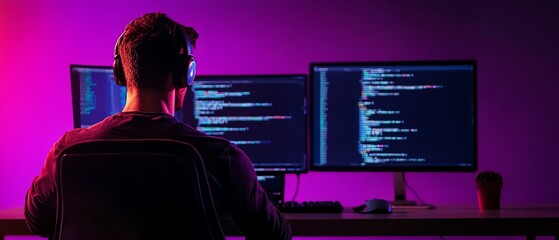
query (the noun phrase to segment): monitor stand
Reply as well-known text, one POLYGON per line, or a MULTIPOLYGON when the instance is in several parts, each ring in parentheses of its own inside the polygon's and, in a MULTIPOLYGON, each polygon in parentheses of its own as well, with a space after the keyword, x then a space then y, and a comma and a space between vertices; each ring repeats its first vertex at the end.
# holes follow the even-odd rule
POLYGON ((414 209, 433 209, 436 207, 431 204, 417 204, 416 201, 408 200, 406 198, 406 187, 405 172, 394 172, 394 200, 392 204, 395 209, 409 208, 414 209))
POLYGON ((283 204, 285 196, 285 173, 281 172, 277 173, 257 173, 257 177, 260 184, 266 192, 267 197, 271 200, 274 205, 278 206, 283 204))

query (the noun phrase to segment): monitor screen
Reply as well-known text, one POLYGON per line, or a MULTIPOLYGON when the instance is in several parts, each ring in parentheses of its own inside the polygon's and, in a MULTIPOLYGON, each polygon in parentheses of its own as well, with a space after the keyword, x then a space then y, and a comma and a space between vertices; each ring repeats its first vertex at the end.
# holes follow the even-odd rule
POLYGON ((312 170, 357 171, 475 171, 477 167, 476 66, 475 59, 454 61, 372 62, 350 63, 314 63, 310 65, 311 91, 312 157, 311 166, 312 170))
MULTIPOLYGON (((114 80, 113 71, 112 67, 107 66, 70 65, 70 71, 74 120, 74 128, 83 128, 88 127, 100 121, 109 116, 122 111, 126 102, 126 87, 117 85, 114 80)), ((180 120, 182 120, 182 112, 178 110, 174 115, 180 120)))
POLYGON ((231 76, 198 76, 186 96, 184 106, 184 118, 186 123, 211 136, 221 137, 229 140, 245 151, 253 163, 256 171, 261 172, 303 172, 307 170, 307 114, 306 104, 307 80, 306 75, 249 75, 243 76, 233 75, 231 76))

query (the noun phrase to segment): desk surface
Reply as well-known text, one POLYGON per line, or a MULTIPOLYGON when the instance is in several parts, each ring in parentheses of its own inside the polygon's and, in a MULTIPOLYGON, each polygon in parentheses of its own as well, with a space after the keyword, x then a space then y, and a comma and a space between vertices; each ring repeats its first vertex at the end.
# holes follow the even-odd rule
MULTIPOLYGON (((555 236, 559 236, 559 207, 530 207, 504 208, 500 210, 480 212, 477 208, 460 208, 440 207, 432 210, 422 210, 400 209, 391 214, 360 214, 347 211, 342 213, 332 214, 284 214, 292 226, 294 235, 301 236, 555 236)), ((0 239, 6 235, 32 235, 24 222, 23 209, 0 210, 0 239)), ((222 226, 226 235, 239 235, 230 219, 223 219, 222 226)))

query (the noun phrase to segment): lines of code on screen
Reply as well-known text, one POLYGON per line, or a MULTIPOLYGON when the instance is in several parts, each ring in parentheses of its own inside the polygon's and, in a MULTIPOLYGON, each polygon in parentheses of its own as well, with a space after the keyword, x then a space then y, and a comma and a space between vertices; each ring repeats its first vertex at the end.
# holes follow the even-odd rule
POLYGON ((206 134, 227 139, 239 146, 249 157, 253 163, 256 170, 261 172, 272 171, 305 171, 306 165, 306 77, 302 75, 292 76, 272 76, 240 76, 198 77, 191 89, 191 94, 192 101, 185 101, 185 121, 206 134))
POLYGON ((122 111, 126 100, 126 87, 115 85, 112 68, 75 67, 77 68, 72 68, 72 78, 76 78, 79 79, 79 98, 80 108, 79 112, 80 122, 80 127, 87 127, 92 125, 115 113, 122 111))
POLYGON ((315 66, 313 76, 313 151, 315 155, 312 166, 363 168, 374 167, 403 167, 412 168, 449 166, 456 167, 472 165, 475 157, 475 129, 474 125, 475 109, 474 71, 471 65, 369 65, 365 66, 315 66))

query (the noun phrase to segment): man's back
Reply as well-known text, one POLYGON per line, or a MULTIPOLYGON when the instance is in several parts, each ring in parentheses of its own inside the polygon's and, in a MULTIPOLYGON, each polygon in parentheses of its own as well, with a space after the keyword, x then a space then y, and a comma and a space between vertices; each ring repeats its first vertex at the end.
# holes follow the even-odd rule
POLYGON ((53 147, 47 157, 43 171, 39 177, 35 179, 28 193, 26 204, 25 213, 28 224, 33 231, 42 235, 50 235, 54 229, 56 198, 56 187, 54 183, 54 173, 57 154, 67 146, 79 142, 96 139, 131 139, 152 138, 171 139, 186 142, 192 145, 198 150, 204 161, 208 175, 216 209, 219 215, 230 215, 241 231, 248 236, 261 237, 268 239, 286 239, 291 237, 291 231, 289 225, 268 199, 258 182, 251 162, 244 152, 225 139, 207 136, 187 125, 179 122, 173 116, 163 113, 122 112, 109 117, 102 121, 88 128, 70 130, 53 147))

